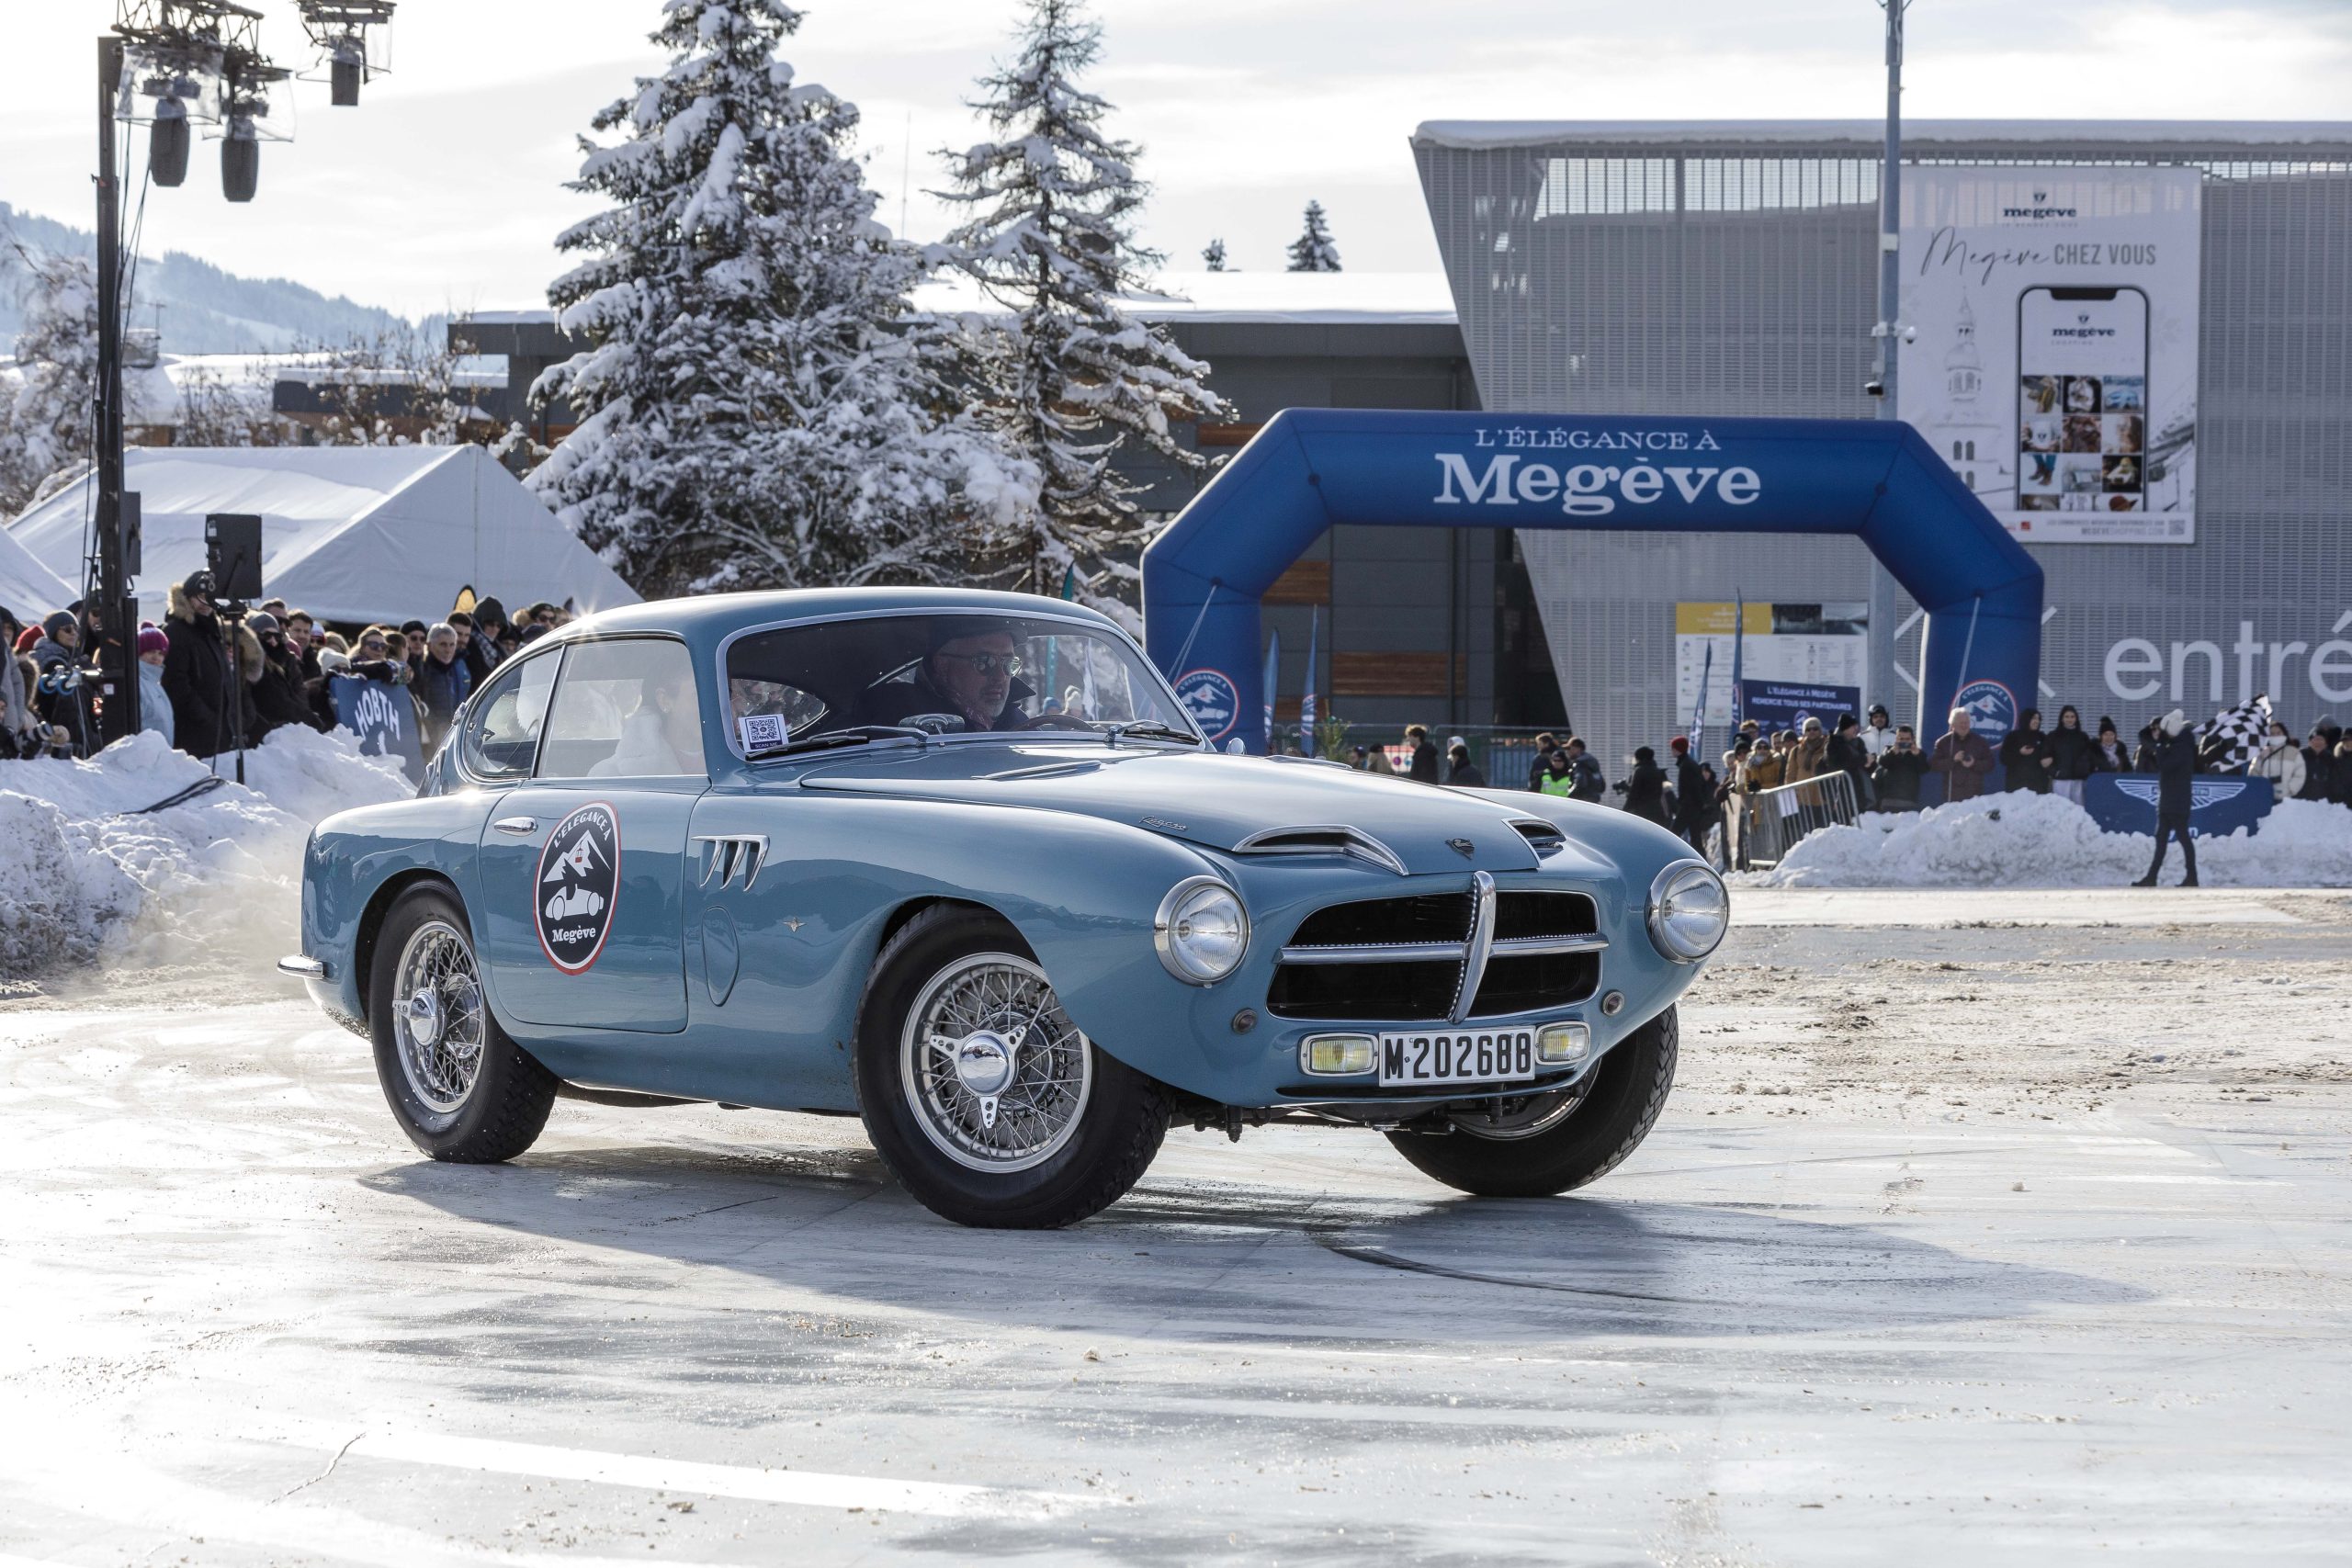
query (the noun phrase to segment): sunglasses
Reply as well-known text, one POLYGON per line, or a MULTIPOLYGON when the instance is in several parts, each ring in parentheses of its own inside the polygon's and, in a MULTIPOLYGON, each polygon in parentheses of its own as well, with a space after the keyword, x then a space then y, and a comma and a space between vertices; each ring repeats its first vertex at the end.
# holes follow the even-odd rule
POLYGON ((1023 660, 1018 654, 982 653, 961 655, 942 653, 939 657, 954 660, 969 664, 976 672, 984 677, 990 676, 1001 671, 1009 675, 1018 675, 1023 668, 1023 660))

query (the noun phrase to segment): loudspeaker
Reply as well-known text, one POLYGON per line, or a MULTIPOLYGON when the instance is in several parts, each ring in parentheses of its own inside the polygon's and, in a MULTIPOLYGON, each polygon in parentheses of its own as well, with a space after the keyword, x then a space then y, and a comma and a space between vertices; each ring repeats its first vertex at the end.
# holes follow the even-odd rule
POLYGON ((258 514, 207 514, 205 527, 209 570, 215 579, 216 601, 254 601, 264 596, 262 563, 262 519, 258 514))
POLYGON ((232 203, 251 202, 257 190, 259 144, 257 139, 232 134, 221 141, 221 175, 224 198, 232 203))
POLYGON ((362 66, 358 61, 337 59, 331 63, 331 101, 334 107, 354 107, 358 104, 363 78, 362 66))
POLYGON ((169 107, 180 112, 168 115, 161 105, 150 133, 149 172, 156 186, 179 187, 186 180, 191 144, 191 128, 184 111, 175 100, 169 107))

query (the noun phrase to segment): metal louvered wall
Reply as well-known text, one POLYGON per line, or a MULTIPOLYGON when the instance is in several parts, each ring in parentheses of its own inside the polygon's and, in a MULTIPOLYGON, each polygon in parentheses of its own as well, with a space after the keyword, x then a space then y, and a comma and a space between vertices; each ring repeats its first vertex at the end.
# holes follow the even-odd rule
MULTIPOLYGON (((2301 728, 2324 712, 2352 720, 2352 125, 2323 140, 2199 140, 2187 125, 2030 141, 1990 126, 1906 139, 1906 164, 2187 164, 2204 170, 2197 543, 2186 546, 2032 545, 2048 576, 2042 707, 2075 702, 2091 723, 2109 712, 2131 728, 2177 702, 2196 715, 2268 689, 2282 717, 2301 728), (2106 674, 2109 649, 2134 637, 2155 644, 2165 667, 2155 694, 2128 697, 2144 680, 2106 674)), ((1703 128, 1624 127, 1540 144, 1461 146, 1424 134, 1414 149, 1484 407, 1498 411, 1872 418, 1878 410, 1863 390, 1875 315, 1876 131, 1771 141, 1769 126, 1723 137, 1703 128)), ((1875 575, 1866 550, 1847 540, 1521 531, 1568 711, 1602 757, 1612 760, 1687 723, 1674 707, 1673 606, 1679 600, 1864 600, 1875 575)), ((1883 591, 1872 635, 1873 695, 1907 717, 1917 699, 1897 667, 1914 667, 1917 634, 1892 635, 1915 608, 1883 591)))

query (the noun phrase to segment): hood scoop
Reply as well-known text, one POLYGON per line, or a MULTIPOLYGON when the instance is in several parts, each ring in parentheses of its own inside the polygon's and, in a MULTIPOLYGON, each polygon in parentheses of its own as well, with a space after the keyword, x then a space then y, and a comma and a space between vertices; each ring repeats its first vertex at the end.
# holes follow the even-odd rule
POLYGON ((1249 835, 1233 845, 1230 852, 1236 855, 1340 856, 1354 859, 1402 876, 1408 874, 1407 864, 1389 846, 1362 829, 1346 826, 1300 826, 1269 829, 1249 835))

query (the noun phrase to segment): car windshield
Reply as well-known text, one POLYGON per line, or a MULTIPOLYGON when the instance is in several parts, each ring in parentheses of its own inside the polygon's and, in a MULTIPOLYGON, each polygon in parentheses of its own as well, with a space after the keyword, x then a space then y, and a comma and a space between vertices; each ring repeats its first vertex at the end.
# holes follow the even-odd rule
POLYGON ((947 734, 1067 730, 1100 733, 1123 726, 1194 742, 1198 733, 1160 678, 1123 638, 1077 623, 1000 615, 961 613, 854 618, 786 627, 739 637, 728 648, 727 671, 732 732, 747 755, 862 726, 947 734))

